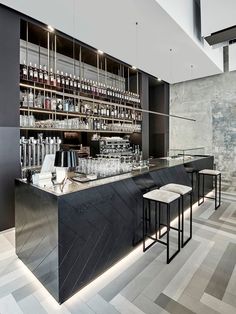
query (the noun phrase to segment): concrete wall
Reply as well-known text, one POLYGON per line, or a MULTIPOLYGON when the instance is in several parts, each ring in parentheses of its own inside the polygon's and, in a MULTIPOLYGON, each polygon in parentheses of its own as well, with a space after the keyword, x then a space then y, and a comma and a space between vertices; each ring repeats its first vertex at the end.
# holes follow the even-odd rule
POLYGON ((170 113, 192 117, 198 121, 192 122, 171 118, 170 121, 170 148, 187 148, 204 146, 206 154, 213 154, 215 157, 216 168, 222 171, 223 175, 223 180, 228 183, 236 186, 236 83, 236 71, 205 78, 171 85, 170 90, 170 113))

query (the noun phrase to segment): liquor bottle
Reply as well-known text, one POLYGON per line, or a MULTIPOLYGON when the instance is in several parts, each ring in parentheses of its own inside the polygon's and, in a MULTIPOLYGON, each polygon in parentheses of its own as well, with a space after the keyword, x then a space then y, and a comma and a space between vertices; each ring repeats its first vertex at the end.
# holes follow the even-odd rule
POLYGON ((73 82, 73 86, 74 90, 77 90, 78 86, 77 80, 75 75, 74 74, 73 82))
POLYGON ((49 78, 49 77, 46 65, 44 65, 43 70, 43 80, 44 84, 48 84, 49 78))
POLYGON ((51 110, 51 100, 48 94, 46 94, 44 104, 44 109, 51 110))
POLYGON ((127 109, 125 111, 125 119, 128 119, 129 117, 129 113, 127 109))
POLYGON ((106 112, 106 116, 109 117, 110 117, 110 109, 108 105, 107 104, 106 112))
POLYGON ((27 91, 24 91, 24 93, 22 99, 22 106, 24 107, 28 107, 28 95, 27 91))
POLYGON ((51 110, 56 111, 57 107, 57 101, 55 95, 54 95, 51 100, 51 110))
MULTIPOLYGON (((55 84, 55 80, 53 70, 51 67, 49 77, 49 82, 51 86, 54 86, 55 84)), ((60 86, 60 83, 59 84, 60 86)))
POLYGON ((82 92, 84 92, 85 89, 84 84, 84 80, 85 79, 81 78, 80 83, 80 87, 82 92))
POLYGON ((102 83, 98 82, 98 96, 101 96, 102 92, 101 94, 101 84, 102 83))
POLYGON ((88 89, 87 79, 84 79, 84 92, 87 93, 88 89))
POLYGON ((44 74, 43 76, 42 66, 40 64, 38 72, 38 81, 41 83, 43 83, 43 78, 44 74))
POLYGON ((30 93, 28 95, 28 105, 29 107, 33 107, 34 105, 34 96, 32 92, 32 88, 30 88, 30 93))
POLYGON ((114 107, 112 107, 111 112, 111 117, 114 117, 115 112, 114 111, 114 107))
POLYGON ((97 115, 100 116, 101 116, 101 109, 99 105, 98 104, 97 115))
POLYGON ((91 85, 90 80, 87 80, 87 91, 90 95, 91 93, 91 85))
POLYGON ((73 99, 69 99, 69 112, 74 112, 75 110, 74 100, 73 99))
POLYGON ((36 63, 33 71, 33 80, 37 82, 38 80, 38 72, 37 65, 36 63))
POLYGON ((68 112, 69 110, 69 99, 64 99, 63 106, 63 111, 68 112))
POLYGON ((29 80, 33 80, 34 74, 34 72, 31 61, 28 68, 28 76, 29 80))
POLYGON ((21 70, 21 75, 22 79, 27 80, 28 76, 28 72, 26 64, 26 62, 24 59, 24 63, 21 70))
POLYGON ((81 91, 81 81, 79 76, 77 79, 77 87, 78 91, 81 91))
POLYGON ((65 79, 63 71, 61 71, 61 76, 60 74, 61 80, 61 87, 64 87, 65 85, 65 79))
POLYGON ((59 87, 61 86, 61 77, 58 70, 57 69, 56 78, 56 86, 59 87))
POLYGON ((73 79, 71 74, 70 73, 69 80, 69 86, 72 91, 74 88, 74 79, 73 79))
POLYGON ((68 89, 70 84, 68 75, 67 74, 66 72, 65 74, 65 88, 67 88, 68 89))
POLYGON ((118 116, 117 106, 116 108, 115 106, 114 113, 114 117, 117 118, 118 116))
POLYGON ((98 114, 97 106, 96 104, 94 105, 93 114, 96 115, 98 114))
POLYGON ((56 110, 58 111, 62 111, 63 109, 62 99, 61 98, 57 98, 56 101, 56 110))
POLYGON ((39 90, 37 97, 35 99, 35 107, 38 108, 42 108, 43 106, 43 96, 42 96, 40 91, 39 90))

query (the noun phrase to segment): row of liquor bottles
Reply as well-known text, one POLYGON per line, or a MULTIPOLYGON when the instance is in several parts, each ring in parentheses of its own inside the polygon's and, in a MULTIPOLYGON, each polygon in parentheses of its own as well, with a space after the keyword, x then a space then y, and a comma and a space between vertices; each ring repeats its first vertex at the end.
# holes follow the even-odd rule
POLYGON ((96 116, 101 116, 109 118, 125 119, 130 120, 138 121, 142 121, 142 116, 141 112, 134 110, 117 106, 111 105, 96 104, 78 100, 73 98, 60 98, 55 96, 50 93, 46 93, 44 94, 40 91, 34 94, 31 88, 20 93, 20 104, 22 108, 29 108, 44 109, 54 111, 60 111, 84 114, 96 116))
POLYGON ((37 120, 34 115, 20 115, 20 127, 25 128, 47 129, 48 130, 52 129, 75 130, 84 130, 82 131, 90 130, 101 131, 123 132, 131 133, 134 132, 141 132, 141 124, 122 123, 118 122, 119 123, 112 123, 107 120, 102 119, 93 117, 87 117, 82 118, 82 117, 66 119, 53 119, 37 120))
POLYGON ((41 66, 37 67, 36 63, 33 68, 31 61, 28 66, 24 63, 21 67, 21 79, 26 80, 37 82, 60 88, 72 91, 82 92, 90 95, 97 96, 110 99, 113 101, 121 101, 136 104, 140 104, 140 98, 139 94, 119 89, 118 88, 84 78, 76 77, 75 75, 69 74, 57 71, 56 73, 53 73, 52 67, 48 72, 46 66, 41 66))

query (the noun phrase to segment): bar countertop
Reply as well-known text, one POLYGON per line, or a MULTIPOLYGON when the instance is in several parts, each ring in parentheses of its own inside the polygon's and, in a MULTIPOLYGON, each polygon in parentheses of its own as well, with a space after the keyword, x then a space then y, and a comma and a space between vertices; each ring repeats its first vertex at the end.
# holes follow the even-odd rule
MULTIPOLYGON (((50 187, 45 187, 32 184, 33 186, 42 190, 46 192, 51 193, 57 196, 65 195, 68 194, 80 191, 87 189, 92 188, 126 179, 131 178, 150 172, 166 168, 170 168, 176 166, 189 163, 209 157, 210 156, 187 156, 183 157, 173 158, 161 158, 151 159, 150 162, 149 167, 144 167, 137 169, 133 170, 130 172, 112 176, 110 177, 102 178, 82 183, 77 182, 73 181, 73 182, 68 180, 62 193, 59 186, 57 185, 50 187)), ((26 182, 25 179, 21 181, 26 182)))

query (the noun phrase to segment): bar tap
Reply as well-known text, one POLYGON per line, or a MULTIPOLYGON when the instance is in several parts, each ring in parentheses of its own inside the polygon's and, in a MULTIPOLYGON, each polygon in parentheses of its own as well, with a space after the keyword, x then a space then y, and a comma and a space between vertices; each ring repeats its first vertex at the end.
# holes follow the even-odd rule
POLYGON ((60 150, 61 139, 58 137, 46 137, 44 140, 42 135, 40 134, 36 140, 33 136, 28 139, 24 138, 26 137, 21 137, 20 140, 20 156, 21 164, 23 168, 30 167, 40 167, 42 164, 44 160, 45 155, 48 154, 54 154, 55 156, 56 151, 60 150))
POLYGON ((40 164, 40 147, 41 145, 39 137, 36 141, 37 153, 37 165, 39 168, 40 164))

